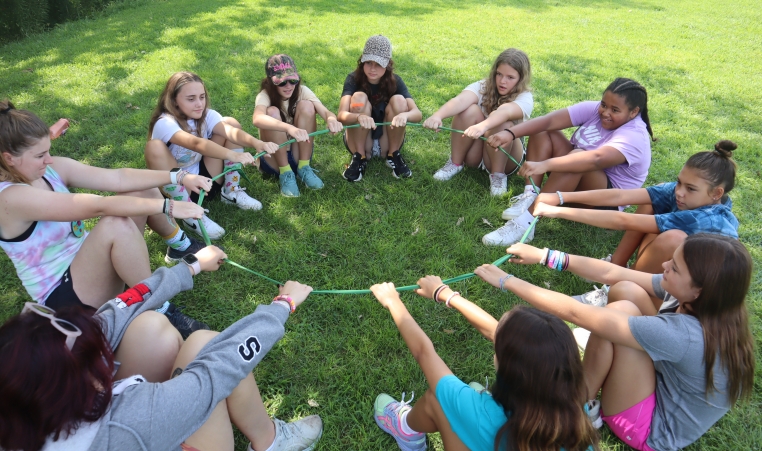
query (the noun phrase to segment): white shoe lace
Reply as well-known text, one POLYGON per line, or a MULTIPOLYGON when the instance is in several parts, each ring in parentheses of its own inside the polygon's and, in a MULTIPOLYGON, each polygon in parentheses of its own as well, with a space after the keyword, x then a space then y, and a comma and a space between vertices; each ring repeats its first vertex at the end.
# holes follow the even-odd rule
POLYGON ((512 197, 509 202, 511 207, 523 207, 522 203, 528 200, 532 200, 536 195, 532 192, 526 191, 521 194, 512 197))
POLYGON ((599 305, 604 298, 608 299, 607 298, 608 291, 605 285, 600 288, 594 284, 594 291, 588 293, 584 295, 585 300, 592 304, 599 305))
POLYGON ((504 237, 508 237, 515 231, 523 234, 525 229, 521 228, 514 220, 509 221, 503 226, 495 230, 500 236, 504 237))
POLYGON ((412 401, 413 401, 414 397, 414 391, 413 391, 409 400, 405 401, 405 398, 406 392, 403 392, 402 395, 401 399, 399 402, 399 408, 401 408, 405 406, 409 406, 412 401))

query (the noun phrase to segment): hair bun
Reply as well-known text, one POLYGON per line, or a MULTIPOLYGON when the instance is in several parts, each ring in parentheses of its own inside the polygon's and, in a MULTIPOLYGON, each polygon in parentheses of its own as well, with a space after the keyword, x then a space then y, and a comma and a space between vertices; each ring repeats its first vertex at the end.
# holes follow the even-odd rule
POLYGON ((720 155, 725 158, 732 158, 733 154, 733 151, 737 148, 737 144, 732 141, 728 140, 722 140, 717 142, 714 147, 716 152, 720 155))

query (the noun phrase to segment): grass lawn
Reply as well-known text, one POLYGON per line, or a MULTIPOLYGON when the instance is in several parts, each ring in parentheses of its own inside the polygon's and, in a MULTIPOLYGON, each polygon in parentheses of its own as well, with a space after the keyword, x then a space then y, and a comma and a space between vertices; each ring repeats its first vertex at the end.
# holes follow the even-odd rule
MULTIPOLYGON (((757 2, 663 1, 640 0, 444 2, 285 0, 274 2, 248 0, 226 1, 130 0, 111 7, 101 18, 65 24, 51 31, 0 48, 0 95, 41 116, 50 125, 62 116, 73 119, 69 134, 53 143, 52 152, 102 167, 142 167, 149 116, 170 73, 191 69, 205 80, 215 110, 238 119, 253 134, 250 118, 265 59, 274 52, 291 54, 303 78, 329 109, 336 111, 345 75, 353 69, 369 34, 383 33, 393 41, 395 66, 426 117, 470 83, 486 75, 495 56, 507 46, 525 50, 533 64, 534 117, 587 99, 598 99, 609 82, 619 76, 635 78, 649 89, 651 122, 658 141, 653 144, 653 162, 647 185, 673 180, 688 156, 726 138, 737 142, 740 171, 732 197, 742 240, 758 264, 762 261, 762 189, 759 184, 762 155, 762 17, 757 2)), ((430 177, 449 154, 449 134, 411 128, 405 150, 415 177, 398 182, 382 162, 373 160, 362 183, 349 184, 340 175, 349 159, 339 138, 324 135, 317 139, 315 163, 327 187, 296 199, 280 197, 276 178, 264 178, 250 170, 254 185, 248 188, 266 207, 259 213, 244 212, 217 202, 208 204, 212 217, 228 230, 221 242, 232 259, 279 280, 296 279, 321 289, 364 288, 384 280, 407 286, 426 273, 453 277, 502 256, 501 249, 481 246, 480 237, 499 225, 507 200, 490 198, 486 173, 470 170, 443 185, 430 177)), ((371 296, 313 296, 288 323, 286 336, 254 371, 270 414, 287 420, 320 413, 326 426, 318 450, 389 450, 396 446, 372 421, 371 406, 378 392, 423 394, 427 383, 386 312, 371 296)), ((491 346, 456 313, 408 292, 402 298, 454 373, 467 382, 494 375, 491 346)), ((197 278, 195 289, 176 300, 193 316, 220 330, 272 298, 275 286, 230 266, 197 278)), ((762 370, 758 369, 753 399, 735 408, 689 449, 695 450, 762 449, 762 370)), ((533 244, 600 258, 613 250, 622 233, 548 219, 540 221, 533 244)), ((576 276, 536 267, 509 267, 518 277, 572 295, 592 288, 576 276)), ((16 313, 28 298, 8 258, 0 256, 0 321, 16 313)), ((521 301, 472 278, 456 288, 497 317, 521 301)), ((748 299, 758 358, 762 362, 762 284, 757 270, 748 299)), ((165 247, 156 233, 145 234, 154 268, 162 265, 165 247)), ((602 447, 609 450, 629 449, 604 428, 602 447)), ((520 193, 523 182, 515 176, 508 185, 512 195, 520 193)), ((437 435, 429 436, 434 449, 443 449, 437 435)))

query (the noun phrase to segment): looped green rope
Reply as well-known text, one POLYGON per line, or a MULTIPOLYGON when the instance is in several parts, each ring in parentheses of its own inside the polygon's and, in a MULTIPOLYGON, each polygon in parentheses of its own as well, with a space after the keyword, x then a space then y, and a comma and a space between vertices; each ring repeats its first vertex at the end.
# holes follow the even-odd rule
MULTIPOLYGON (((359 290, 313 290, 310 294, 371 294, 370 289, 361 289, 359 290)), ((281 285, 283 283, 245 267, 229 259, 224 259, 226 263, 255 275, 274 284, 281 285)), ((250 179, 246 176, 241 163, 237 163, 211 179, 213 182, 230 172, 235 171, 251 184, 250 179)), ((460 275, 443 281, 448 284, 466 280, 475 276, 473 272, 460 275)), ((519 242, 523 244, 540 218, 538 215, 532 222, 521 238, 519 242)), ((202 220, 198 222, 204 241, 207 246, 212 244, 202 220)), ((499 267, 514 255, 507 254, 491 264, 499 267)), ((523 166, 513 156, 501 147, 497 148, 519 167, 523 166)), ((419 285, 395 287, 398 292, 411 291, 418 289, 419 285)), ((309 137, 325 134, 331 131, 327 129, 308 133, 309 137)), ((441 126, 438 129, 463 134, 464 131, 441 126)), ((202 205, 206 192, 202 189, 199 194, 198 206, 202 205)), ((291 139, 277 146, 280 148, 295 143, 297 139, 291 139)), ((530 176, 530 181, 536 193, 540 194, 540 190, 530 176)), ((361 127, 359 123, 342 127, 345 129, 361 127)), ((268 153, 263 151, 256 154, 253 158, 258 159, 268 153)), ((421 123, 406 123, 407 126, 423 127, 421 123)), ((390 121, 375 124, 381 126, 391 125, 390 121)), ((480 139, 487 141, 483 135, 480 139)))

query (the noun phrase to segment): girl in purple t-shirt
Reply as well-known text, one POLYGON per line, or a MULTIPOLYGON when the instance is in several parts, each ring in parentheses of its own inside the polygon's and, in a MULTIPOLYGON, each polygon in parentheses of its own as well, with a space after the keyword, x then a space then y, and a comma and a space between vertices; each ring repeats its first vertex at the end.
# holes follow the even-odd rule
MULTIPOLYGON (((639 188, 645 180, 651 160, 650 141, 653 135, 648 117, 646 88, 634 81, 624 78, 617 78, 605 90, 601 100, 583 102, 516 125, 491 136, 487 142, 494 147, 505 145, 520 137, 529 136, 527 160, 518 173, 527 179, 524 193, 512 199, 512 205, 501 216, 508 221, 506 225, 484 236, 482 240, 485 245, 507 246, 519 240, 533 220, 532 214, 537 194, 532 189, 530 177, 537 186, 541 185, 545 174, 550 174, 541 192, 565 192, 612 188, 627 189, 639 188), (560 131, 573 126, 579 126, 570 140, 560 131)), ((527 240, 534 238, 531 230, 527 240)))

